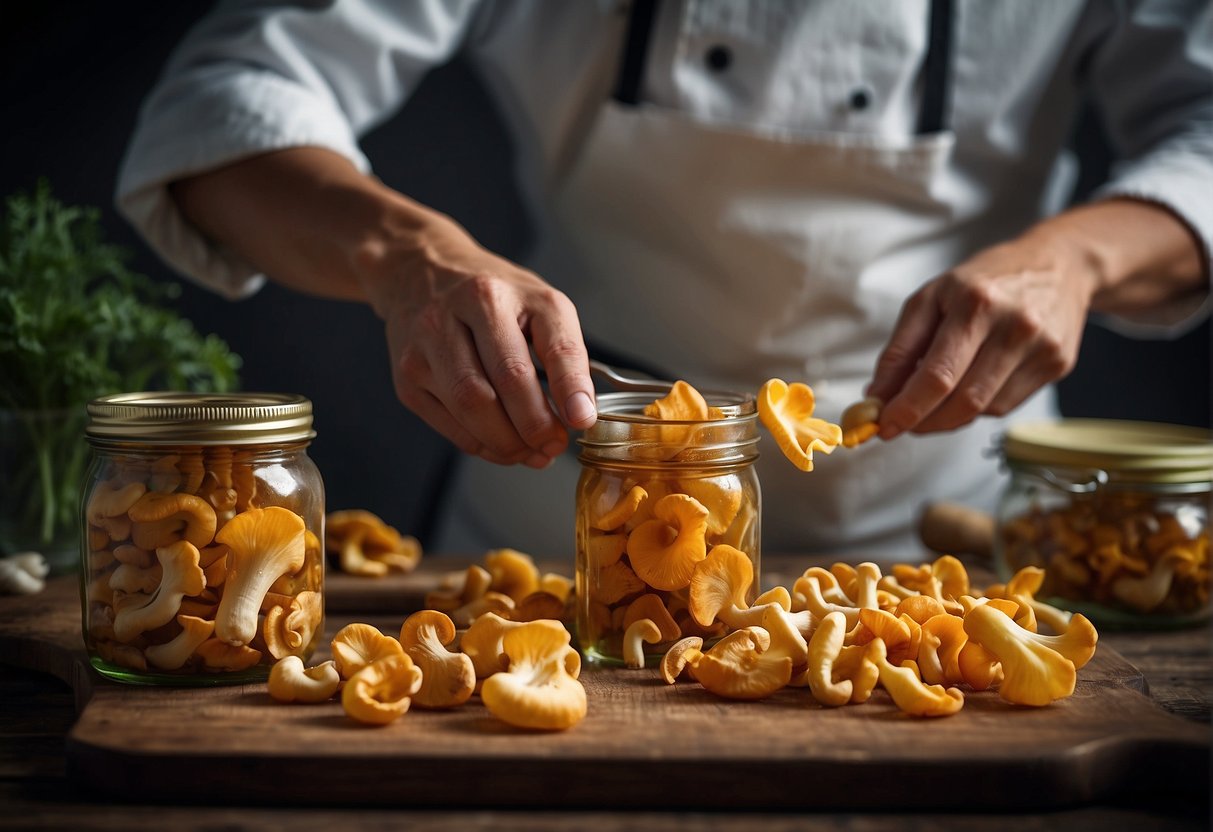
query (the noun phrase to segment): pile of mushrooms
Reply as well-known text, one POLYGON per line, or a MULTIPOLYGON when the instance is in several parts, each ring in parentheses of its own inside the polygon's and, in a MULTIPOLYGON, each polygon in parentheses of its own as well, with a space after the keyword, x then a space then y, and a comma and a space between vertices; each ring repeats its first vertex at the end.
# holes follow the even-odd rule
POLYGON ((367 623, 353 623, 336 632, 331 642, 332 660, 310 668, 293 656, 279 661, 271 672, 268 688, 271 697, 282 702, 324 702, 339 694, 344 711, 355 721, 376 725, 392 723, 414 706, 426 710, 459 708, 478 694, 489 711, 506 723, 522 728, 562 731, 578 723, 586 714, 586 692, 578 680, 581 664, 565 624, 572 599, 572 580, 554 573, 541 574, 530 555, 508 548, 487 552, 482 563, 448 576, 426 599, 426 608, 405 619, 396 638, 367 623))
POLYGON ((815 701, 828 708, 867 701, 879 685, 902 711, 915 716, 946 716, 962 709, 965 689, 979 691, 996 687, 1001 698, 1013 704, 1040 706, 1073 694, 1077 671, 1093 657, 1098 636, 1090 622, 1080 614, 1069 615, 1034 598, 1043 573, 1037 569, 1024 569, 1005 585, 992 585, 983 594, 972 589, 963 563, 949 555, 916 567, 897 565, 887 577, 875 563, 809 568, 791 588, 776 588, 747 608, 740 603, 753 579, 748 559, 728 546, 716 546, 697 567, 691 581, 690 606, 701 626, 717 620, 735 629, 706 651, 700 638, 684 638, 665 652, 660 665, 663 679, 670 684, 689 676, 708 690, 727 699, 762 699, 785 687, 807 687, 815 701), (1040 621, 1055 630, 1053 636, 1038 633, 1040 621))
POLYGON ((182 449, 151 461, 137 456, 116 458, 107 477, 92 488, 85 503, 88 546, 86 631, 89 645, 106 662, 134 671, 177 674, 238 672, 288 656, 309 657, 323 627, 321 543, 289 500, 264 487, 257 478, 250 452, 217 447, 182 449))

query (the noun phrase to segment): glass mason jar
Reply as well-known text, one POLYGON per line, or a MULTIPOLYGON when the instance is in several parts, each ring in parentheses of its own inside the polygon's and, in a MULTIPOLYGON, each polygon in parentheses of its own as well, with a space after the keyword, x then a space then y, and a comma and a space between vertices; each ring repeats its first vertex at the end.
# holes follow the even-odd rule
POLYGON ((1207 620, 1211 613, 1209 530, 1213 443, 1207 430, 1154 423, 1083 419, 1015 426, 1004 436, 1002 450, 1011 476, 1000 505, 995 546, 996 566, 1004 581, 1023 566, 1043 567, 1046 576, 1039 596, 1058 606, 1081 613, 1102 626, 1129 628, 1179 627, 1207 620))
POLYGON ((93 452, 81 499, 83 635, 91 663, 102 675, 132 684, 213 685, 266 679, 272 663, 289 654, 308 659, 323 635, 323 549, 324 491, 320 473, 306 452, 313 434, 311 402, 300 396, 277 394, 130 393, 98 398, 89 404, 86 437, 93 452))
POLYGON ((652 402, 655 394, 628 392, 599 395, 597 422, 580 438, 582 471, 576 491, 576 548, 577 630, 581 652, 591 663, 622 664, 624 634, 634 621, 648 617, 662 628, 662 641, 643 644, 647 664, 655 664, 677 638, 696 634, 710 641, 724 634, 723 625, 700 626, 688 611, 690 578, 696 563, 717 544, 729 544, 747 555, 754 569, 746 601, 752 602, 759 587, 761 506, 759 482, 753 464, 757 457, 757 410, 752 396, 705 392, 709 405, 719 408, 723 418, 709 421, 666 421, 643 416, 644 406, 652 402))

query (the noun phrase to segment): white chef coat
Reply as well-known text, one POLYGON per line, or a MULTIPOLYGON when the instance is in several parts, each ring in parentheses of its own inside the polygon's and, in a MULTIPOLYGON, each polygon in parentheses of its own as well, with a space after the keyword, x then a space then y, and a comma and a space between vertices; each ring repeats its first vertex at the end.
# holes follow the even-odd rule
MULTIPOLYGON (((819 393, 820 415, 836 418, 846 400, 858 397, 880 346, 869 334, 888 330, 900 299, 883 291, 893 280, 902 295, 982 247, 1013 236, 1035 219, 1061 206, 1073 173, 1061 151, 1080 93, 1090 92, 1125 160, 1101 193, 1129 195, 1165 204, 1190 225, 1208 252, 1213 246, 1213 15, 1206 4, 1064 0, 958 1, 953 24, 947 157, 926 186, 951 221, 949 232, 913 242, 919 258, 900 257, 901 242, 873 261, 850 263, 862 300, 847 315, 788 321, 754 339, 734 338, 725 357, 683 333, 654 337, 675 310, 633 304, 624 316, 611 283, 581 279, 586 251, 573 252, 551 219, 617 77, 627 6, 616 2, 448 2, 378 3, 341 0, 323 7, 286 9, 249 3, 225 3, 182 43, 143 111, 120 175, 118 204, 158 252, 183 273, 235 298, 256 290, 262 280, 249 265, 203 239, 179 216, 164 186, 176 178, 268 150, 305 145, 326 146, 369 170, 356 138, 399 108, 427 69, 462 51, 479 70, 515 138, 520 188, 545 234, 531 266, 574 298, 588 336, 703 386, 752 389, 771 375, 810 382, 819 393), (864 279, 877 280, 883 289, 862 299, 864 279)), ((689 1, 661 5, 641 85, 641 108, 675 115, 708 131, 763 139, 899 146, 914 139, 927 37, 927 0, 818 0, 806 3, 689 1)), ((793 483, 766 447, 764 534, 767 550, 810 548, 904 555, 913 502, 948 497, 988 507, 997 488, 992 462, 973 452, 1001 429, 999 421, 985 419, 954 436, 908 437, 896 465, 884 461, 880 443, 868 443, 852 463, 793 483)), ((508 545, 548 554, 569 550, 573 461, 564 459, 553 472, 512 471, 524 487, 503 487, 500 469, 469 461, 443 546, 461 549, 508 545)), ((1160 331, 1178 332, 1200 318, 1203 308, 1158 309, 1160 331)), ((1021 417, 1051 413, 1048 392, 1021 408, 1021 417)), ((688 152, 696 152, 694 133, 678 132, 688 152)), ((882 198, 897 201, 897 187, 882 183, 882 198)), ((634 164, 644 165, 646 149, 637 147, 634 164)))

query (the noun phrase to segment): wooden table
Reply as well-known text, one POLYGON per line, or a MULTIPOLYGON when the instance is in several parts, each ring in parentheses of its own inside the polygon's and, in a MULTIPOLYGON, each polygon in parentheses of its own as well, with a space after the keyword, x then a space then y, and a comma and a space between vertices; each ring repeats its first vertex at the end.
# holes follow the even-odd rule
MULTIPOLYGON (((578 828, 585 830, 645 829, 773 830, 796 829, 931 830, 947 828, 1002 829, 1208 829, 1210 819, 1208 794, 1175 796, 1162 789, 1120 796, 1107 803, 1019 813, 988 813, 976 808, 954 813, 930 811, 803 811, 770 813, 579 809, 575 806, 555 811, 486 806, 474 809, 457 806, 420 809, 327 805, 323 797, 307 808, 272 807, 249 800, 233 805, 201 795, 193 805, 148 802, 114 801, 90 791, 69 777, 64 738, 75 722, 78 704, 72 687, 48 673, 25 669, 38 663, 9 657, 10 664, 0 665, 0 808, 0 828, 149 829, 181 828, 328 829, 401 827, 438 830, 518 829, 535 830, 578 828)), ((1120 654, 1141 671, 1155 706, 1186 721, 1194 733, 1210 735, 1210 695, 1213 690, 1213 639, 1207 629, 1166 632, 1101 633, 1101 646, 1120 654)), ((765 566, 768 577, 780 574, 780 562, 769 557, 765 566)), ((5 599, 0 598, 0 638, 6 631, 5 599)), ((315 771, 315 791, 323 796, 324 771, 315 771)), ((932 735, 925 725, 924 740, 932 735)))

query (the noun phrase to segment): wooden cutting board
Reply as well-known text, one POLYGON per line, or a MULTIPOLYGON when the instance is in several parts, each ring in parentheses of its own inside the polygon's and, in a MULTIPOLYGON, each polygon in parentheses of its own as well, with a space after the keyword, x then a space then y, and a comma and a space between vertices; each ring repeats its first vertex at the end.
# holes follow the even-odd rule
MULTIPOLYGON (((690 682, 667 687, 653 670, 585 669, 582 675, 589 701, 589 716, 569 732, 551 734, 516 730, 495 719, 476 700, 450 712, 412 711, 385 728, 362 727, 345 717, 338 702, 290 707, 273 702, 260 684, 202 689, 133 687, 110 682, 90 671, 80 644, 79 602, 75 582, 60 578, 37 597, 0 599, 0 662, 55 673, 76 689, 80 715, 67 740, 68 769, 76 780, 111 800, 222 804, 592 807, 703 810, 729 808, 1020 810, 1102 802, 1127 792, 1208 796, 1210 747, 1207 727, 1169 715, 1145 698, 1142 674, 1107 647, 1082 669, 1075 695, 1043 709, 1013 708, 990 693, 969 693, 959 715, 936 720, 906 718, 879 690, 867 704, 828 709, 816 705, 807 691, 787 689, 762 702, 722 701, 690 682)), ((332 575, 327 585, 330 633, 353 620, 368 621, 393 634, 441 573, 430 563, 415 575, 379 581, 332 575)), ((767 583, 783 583, 783 576, 767 574, 767 583)))

